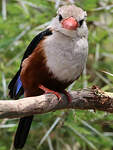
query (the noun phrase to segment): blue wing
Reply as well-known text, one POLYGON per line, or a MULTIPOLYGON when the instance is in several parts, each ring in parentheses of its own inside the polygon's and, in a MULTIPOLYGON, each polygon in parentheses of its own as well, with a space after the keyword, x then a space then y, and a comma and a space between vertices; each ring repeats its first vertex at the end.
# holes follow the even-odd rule
POLYGON ((16 83, 16 95, 17 95, 22 86, 22 83, 20 79, 20 76, 19 76, 16 83))
POLYGON ((10 89, 9 93, 10 97, 14 99, 18 99, 20 95, 21 96, 24 92, 24 88, 23 90, 22 83, 20 77, 20 73, 21 69, 19 69, 19 70, 13 78, 10 83, 8 87, 10 89))

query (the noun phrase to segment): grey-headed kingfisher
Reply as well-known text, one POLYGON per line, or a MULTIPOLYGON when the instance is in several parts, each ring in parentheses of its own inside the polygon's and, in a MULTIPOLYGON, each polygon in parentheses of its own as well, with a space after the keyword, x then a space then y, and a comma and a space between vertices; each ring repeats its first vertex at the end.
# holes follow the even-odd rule
MULTIPOLYGON (((78 79, 82 72, 86 63, 88 52, 88 40, 87 42, 88 34, 88 29, 86 23, 86 17, 87 15, 85 11, 78 7, 74 5, 66 5, 59 8, 57 12, 57 16, 53 19, 48 27, 43 31, 37 35, 36 35, 27 48, 22 59, 19 70, 11 81, 8 87, 10 91, 9 92, 10 97, 14 99, 18 99, 22 94, 25 97, 37 96, 45 93, 52 92, 60 99, 59 91, 60 92, 66 93, 65 89, 73 82, 78 79)), ((14 147, 17 149, 23 147, 26 141, 29 131, 33 117, 34 116, 30 116, 21 118, 15 135, 14 143, 14 147)), ((69 96, 67 93, 69 100, 70 100, 69 96)))

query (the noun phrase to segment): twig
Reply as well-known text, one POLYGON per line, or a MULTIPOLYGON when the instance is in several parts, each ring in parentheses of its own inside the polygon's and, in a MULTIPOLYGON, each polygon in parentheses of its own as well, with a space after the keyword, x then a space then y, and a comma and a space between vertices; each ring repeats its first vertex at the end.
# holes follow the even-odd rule
POLYGON ((76 81, 74 82, 68 87, 67 91, 70 92, 75 84, 76 81))
POLYGON ((0 124, 0 125, 4 125, 9 119, 6 118, 4 119, 3 120, 0 124))
POLYGON ((112 53, 108 53, 104 52, 100 54, 102 55, 101 56, 109 57, 109 58, 113 59, 113 54, 112 53))
POLYGON ((9 66, 18 59, 24 52, 22 51, 19 53, 10 60, 6 65, 7 68, 9 66))
POLYGON ((47 139, 49 147, 50 150, 54 150, 50 136, 49 135, 47 139))
POLYGON ((50 128, 49 129, 41 140, 38 146, 38 149, 46 139, 50 134, 55 127, 59 122, 61 119, 61 117, 57 117, 57 118, 50 128))
POLYGON ((60 5, 61 0, 55 0, 55 8, 58 9, 60 5))
POLYGON ((69 0, 69 1, 72 5, 75 1, 76 0, 69 0))
POLYGON ((10 128, 16 126, 16 124, 7 124, 3 125, 0 125, 0 128, 10 128))
POLYGON ((103 76, 103 75, 96 71, 97 72, 95 72, 98 77, 107 84, 109 84, 111 87, 112 85, 108 79, 103 76))
POLYGON ((7 89, 6 80, 4 72, 2 74, 2 80, 3 92, 3 97, 6 98, 7 94, 7 89))
POLYGON ((14 43, 23 37, 31 28, 31 26, 27 26, 16 38, 15 36, 15 40, 12 42, 14 43))
POLYGON ((23 8, 24 12, 28 15, 29 15, 29 12, 26 6, 23 1, 18 1, 23 8))
POLYGON ((86 64, 83 71, 83 88, 87 88, 88 83, 87 82, 86 75, 87 77, 87 73, 86 64))
POLYGON ((110 34, 112 34, 113 32, 112 28, 110 28, 104 24, 100 22, 95 21, 92 23, 96 26, 105 30, 110 34))
POLYGON ((6 21, 7 17, 6 4, 6 0, 2 0, 2 15, 4 21, 5 19, 6 21))
POLYGON ((96 46, 95 57, 95 61, 97 64, 100 56, 98 55, 100 55, 99 52, 100 46, 97 42, 96 46))
POLYGON ((113 5, 109 5, 105 6, 93 9, 93 11, 96 11, 105 10, 103 9, 108 10, 112 8, 113 8, 113 5))
POLYGON ((49 26, 49 25, 51 21, 49 21, 45 23, 35 27, 31 32, 33 35, 37 33, 37 35, 40 31, 48 26, 49 26))
MULTIPOLYGON (((31 7, 36 9, 41 13, 45 12, 43 11, 45 10, 35 4, 32 3, 27 1, 22 0, 23 4, 25 4, 31 7)), ((21 2, 19 0, 16 1, 21 2)))
POLYGON ((108 75, 113 76, 113 74, 106 71, 101 71, 104 73, 108 75))

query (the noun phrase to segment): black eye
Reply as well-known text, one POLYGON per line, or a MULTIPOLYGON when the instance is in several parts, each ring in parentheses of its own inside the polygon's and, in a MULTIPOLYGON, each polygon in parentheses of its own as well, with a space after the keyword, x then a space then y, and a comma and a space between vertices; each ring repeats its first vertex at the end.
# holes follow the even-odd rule
POLYGON ((80 28, 82 25, 84 20, 83 19, 79 21, 80 28))
POLYGON ((59 20, 60 22, 63 18, 62 15, 59 15, 59 20))

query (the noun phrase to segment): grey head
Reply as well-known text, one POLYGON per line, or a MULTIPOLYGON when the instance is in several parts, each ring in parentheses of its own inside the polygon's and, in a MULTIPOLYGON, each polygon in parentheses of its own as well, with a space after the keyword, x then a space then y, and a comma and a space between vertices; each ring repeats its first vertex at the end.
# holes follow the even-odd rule
POLYGON ((67 5, 60 7, 57 12, 57 16, 53 19, 50 25, 50 27, 51 27, 56 31, 61 33, 67 36, 74 38, 80 38, 84 37, 87 38, 88 36, 88 29, 86 23, 86 19, 87 15, 86 11, 85 11, 82 9, 74 5, 67 5))

